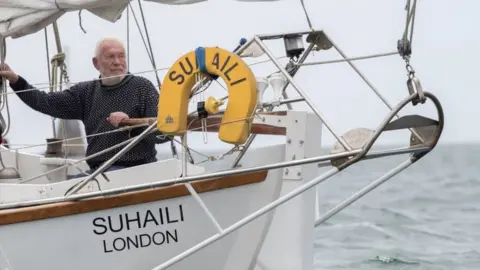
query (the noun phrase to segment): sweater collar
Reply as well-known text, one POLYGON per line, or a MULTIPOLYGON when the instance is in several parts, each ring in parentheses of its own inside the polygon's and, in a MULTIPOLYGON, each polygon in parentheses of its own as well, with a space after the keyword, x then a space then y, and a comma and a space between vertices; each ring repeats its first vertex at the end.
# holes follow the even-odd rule
MULTIPOLYGON (((130 72, 127 72, 125 76, 122 81, 116 84, 112 85, 104 85, 101 83, 101 79, 100 81, 99 80, 102 91, 103 90, 108 90, 106 91, 113 90, 117 89, 121 87, 130 81, 133 76, 130 72)), ((101 76, 100 75, 99 78, 100 80, 101 78, 101 76)))

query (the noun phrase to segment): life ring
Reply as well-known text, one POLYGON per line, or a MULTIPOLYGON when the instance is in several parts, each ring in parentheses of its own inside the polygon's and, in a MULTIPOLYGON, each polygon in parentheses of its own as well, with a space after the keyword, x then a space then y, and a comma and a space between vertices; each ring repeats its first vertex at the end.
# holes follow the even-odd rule
POLYGON ((200 47, 193 51, 189 52, 178 59, 168 71, 163 81, 158 104, 158 116, 157 129, 167 135, 183 135, 187 128, 188 104, 191 91, 196 81, 196 74, 200 72, 220 77, 226 82, 228 89, 228 103, 219 128, 218 136, 221 141, 236 145, 245 143, 249 136, 252 118, 257 102, 256 80, 251 68, 237 55, 224 49, 216 47, 200 47))

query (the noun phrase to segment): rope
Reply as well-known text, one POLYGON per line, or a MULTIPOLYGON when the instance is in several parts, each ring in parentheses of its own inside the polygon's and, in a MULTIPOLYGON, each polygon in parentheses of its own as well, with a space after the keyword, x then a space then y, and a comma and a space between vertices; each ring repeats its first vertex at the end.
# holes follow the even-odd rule
POLYGON ((82 19, 81 15, 82 9, 78 12, 79 25, 81 29, 84 33, 85 34, 87 33, 84 28, 82 24, 82 19))
POLYGON ((61 142, 67 142, 73 140, 81 139, 99 136, 101 135, 105 135, 113 133, 127 131, 136 128, 145 126, 147 124, 141 124, 137 125, 128 126, 109 131, 91 134, 86 136, 73 137, 73 138, 66 139, 55 141, 56 142, 37 144, 32 144, 22 147, 14 148, 12 149, 0 150, 0 153, 4 152, 8 152, 18 150, 37 147, 44 146, 51 144, 55 144, 61 142))
MULTIPOLYGON (((240 151, 238 144, 231 149, 225 153, 215 156, 208 156, 192 149, 191 147, 187 146, 186 147, 187 149, 200 155, 204 157, 206 157, 206 159, 195 164, 200 164, 209 161, 223 159, 225 156, 230 155, 237 151, 240 151)), ((215 126, 219 126, 225 124, 237 122, 255 118, 255 116, 259 117, 260 120, 260 118, 254 110, 252 113, 253 116, 246 117, 241 119, 231 121, 218 124, 207 125, 192 129, 189 128, 194 121, 191 121, 187 128, 189 131, 193 131, 201 129, 207 130, 209 126, 210 127, 215 126)), ((180 141, 174 139, 177 143, 182 144, 180 141)))
MULTIPOLYGON (((81 139, 89 137, 104 135, 109 133, 118 132, 125 130, 127 130, 124 128, 118 130, 92 134, 87 136, 83 136, 79 137, 62 140, 62 142, 66 142, 72 140, 81 139)), ((25 89, 26 90, 20 90, 15 92, 3 93, 0 96, 18 93, 33 91, 44 89, 50 89, 59 85, 53 84, 45 87, 25 89)), ((39 144, 27 145, 23 147, 18 147, 13 149, 5 150, 0 150, 0 154, 2 152, 13 150, 11 151, 17 150, 37 147, 44 146, 51 143, 43 143, 39 144)), ((149 70, 134 73, 130 73, 135 75, 147 73, 154 71, 164 71, 170 68, 164 68, 149 70)), ((253 66, 271 61, 271 58, 266 60, 259 61, 248 65, 253 66)), ((47 54, 48 56, 48 37, 45 29, 45 37, 47 54)), ((74 84, 76 83, 92 81, 99 81, 99 78, 95 78, 95 79, 77 82, 73 82, 74 84)), ((285 57, 287 56, 277 57, 278 60, 287 58, 285 57)), ((217 81, 218 84, 223 87, 224 90, 226 90, 224 86, 217 81)), ((107 78, 112 78, 120 76, 119 75, 115 76, 111 76, 107 78)), ((136 126, 131 126, 136 128, 145 125, 140 125, 136 126)), ((37 83, 40 84, 51 84, 50 82, 48 83, 37 83)), ((48 69, 49 75, 50 73, 50 68, 48 69)), ((49 81, 50 79, 50 74, 49 76, 49 81)), ((60 86, 64 84, 59 84, 60 86)), ((57 141, 53 143, 58 143, 57 141)))
MULTIPOLYGON (((90 159, 108 152, 129 143, 139 136, 140 135, 138 135, 134 137, 126 140, 116 145, 112 146, 108 148, 91 155, 78 160, 76 160, 73 162, 68 162, 67 160, 67 164, 56 168, 46 172, 32 177, 24 180, 20 181, 20 183, 25 183, 31 181, 40 177, 45 176, 51 173, 56 171, 61 170, 70 166, 74 166, 75 164, 79 164, 79 163, 90 159)), ((251 117, 247 117, 247 118, 231 121, 223 123, 209 125, 206 127, 218 126, 229 123, 231 123, 239 121, 243 121, 250 118, 251 117)), ((188 127, 192 124, 195 120, 191 121, 188 127)), ((191 148, 187 146, 188 150, 189 149, 191 148)), ((194 130, 198 129, 199 128, 195 128, 194 130)), ((134 126, 129 126, 132 127, 134 126)), ((14 150, 9 150, 12 151, 14 150)))
MULTIPOLYGON (((11 92, 6 93, 3 95, 8 95, 18 93, 33 91, 47 89, 51 88, 49 87, 51 86, 48 86, 44 87, 32 88, 11 92)), ((154 69, 130 73, 133 75, 137 75, 144 74, 157 71, 165 71, 170 69, 170 67, 166 67, 162 68, 154 69)), ((84 82, 92 82, 102 80, 99 78, 93 78, 95 79, 81 81, 73 82, 69 82, 72 84, 76 84, 84 82)), ((260 64, 266 63, 267 62, 271 62, 270 58, 269 60, 264 60, 247 65, 250 66, 254 66, 260 64)), ((122 76, 124 75, 114 75, 116 76, 102 77, 105 78, 113 78, 122 76)), ((276 58, 278 60, 288 58, 285 56, 280 57, 276 58)), ((36 85, 46 84, 48 83, 36 83, 36 85)), ((55 87, 61 84, 54 84, 53 86, 55 87)), ((66 86, 67 83, 62 84, 66 86)))
MULTIPOLYGON (((253 110, 251 115, 247 117, 241 119, 229 121, 227 122, 223 122, 219 124, 205 125, 204 127, 203 123, 199 128, 190 129, 190 127, 195 121, 196 120, 191 121, 188 125, 187 127, 187 131, 193 132, 192 131, 203 129, 205 133, 208 129, 208 127, 224 125, 224 124, 233 123, 241 121, 253 119, 257 115, 255 110, 253 110)), ((196 151, 194 151, 207 158, 208 159, 203 161, 199 163, 201 163, 205 162, 209 160, 214 160, 217 158, 213 156, 209 157, 200 153, 196 151)), ((216 156, 222 158, 230 153, 230 154, 234 153, 232 151, 238 147, 236 146, 230 150, 226 153, 219 156, 216 156)), ((188 151, 192 150, 188 145, 186 147, 188 151)), ((182 143, 177 141, 179 143, 183 145, 182 143)))
MULTIPOLYGON (((51 144, 54 144, 60 142, 67 142, 71 140, 74 140, 86 138, 103 135, 109 134, 117 132, 120 132, 140 127, 146 126, 146 124, 140 124, 138 125, 134 125, 126 127, 120 128, 116 130, 104 132, 96 133, 90 135, 71 138, 49 143, 33 144, 7 144, 10 146, 18 145, 22 145, 22 147, 13 148, 13 149, 4 150, 0 150, 0 153, 5 152, 18 150, 37 147, 44 146, 51 144)), ((71 146, 76 146, 78 145, 72 144, 68 144, 71 146)), ((220 86, 221 86, 226 90, 224 86, 220 84, 220 86)), ((195 130, 197 129, 193 129, 191 130, 195 130)))
POLYGON ((20 183, 25 183, 31 181, 40 177, 45 176, 51 173, 74 165, 87 160, 103 154, 107 152, 115 149, 122 146, 123 145, 127 144, 135 139, 137 137, 133 137, 123 142, 103 150, 91 155, 75 161, 72 163, 68 163, 65 165, 56 168, 41 174, 31 177, 31 178, 20 181, 20 183))

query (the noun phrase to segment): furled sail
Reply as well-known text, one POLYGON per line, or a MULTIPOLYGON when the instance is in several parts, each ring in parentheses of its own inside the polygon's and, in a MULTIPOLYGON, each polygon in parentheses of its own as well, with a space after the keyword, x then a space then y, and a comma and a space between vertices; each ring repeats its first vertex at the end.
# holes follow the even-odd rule
MULTIPOLYGON (((0 0, 0 36, 16 38, 34 33, 44 28, 59 18, 67 12, 83 10, 87 10, 97 16, 110 22, 114 22, 118 20, 125 9, 131 0, 32 0, 0 0)), ((209 0, 141 0, 144 1, 153 2, 161 4, 174 5, 187 5, 209 0)), ((231 0, 229 1, 252 2, 272 2, 281 0, 231 0)))

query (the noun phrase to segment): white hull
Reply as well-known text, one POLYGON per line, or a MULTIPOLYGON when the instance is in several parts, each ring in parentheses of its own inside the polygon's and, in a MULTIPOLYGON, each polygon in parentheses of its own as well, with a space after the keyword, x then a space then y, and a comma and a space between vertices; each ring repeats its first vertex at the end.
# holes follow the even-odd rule
MULTIPOLYGON (((166 198, 119 207, 109 206, 110 202, 103 202, 103 209, 95 211, 86 211, 80 206, 66 210, 62 207, 86 202, 61 202, 0 211, 0 256, 3 269, 27 269, 38 268, 55 270, 76 269, 150 269, 163 263, 210 237, 219 233, 219 228, 209 217, 214 216, 219 227, 225 229, 289 192, 317 176, 317 165, 313 163, 289 168, 291 175, 285 174, 286 168, 270 169, 264 181, 255 181, 217 189, 206 184, 203 188, 195 188, 210 214, 206 213, 197 199, 188 193, 180 197, 166 198), (113 230, 123 228, 118 232, 104 231, 106 225, 109 230, 109 216, 113 230), (206 186, 213 189, 204 193, 206 186), (131 220, 138 217, 141 223, 131 220), (127 227, 125 214, 130 221, 127 227), (124 224, 121 228, 119 214, 124 224)), ((314 193, 308 192, 269 212, 178 263, 168 269, 259 269, 258 265, 274 265, 281 270, 294 269, 313 270, 313 251, 314 193)), ((287 136, 294 142, 249 150, 242 159, 242 169, 282 162, 296 156, 302 158, 319 156, 321 147, 316 141, 321 135, 321 123, 311 114, 304 112, 290 112, 285 116, 269 116, 269 122, 287 126, 287 136), (296 128, 288 128, 293 122, 296 128)), ((156 182, 177 179, 182 173, 182 161, 175 159, 169 159, 145 165, 105 173, 109 181, 100 175, 77 192, 81 194, 156 182)), ((44 177, 23 183, 0 183, 0 197, 3 204, 11 204, 62 197, 72 186, 86 178, 63 181, 65 175, 65 170, 55 176, 44 177)), ((3 149, 2 156, 5 165, 18 168, 24 180, 63 164, 55 159, 44 159, 42 156, 3 149)), ((205 167, 189 164, 187 170, 190 176, 231 168, 235 154, 219 160, 205 163, 205 167)), ((162 188, 185 187, 181 184, 162 188)), ((101 197, 86 200, 105 200, 101 197)), ((77 172, 71 168, 71 173, 77 172)))
MULTIPOLYGON (((32 269, 39 266, 43 269, 150 269, 213 235, 219 232, 192 195, 86 213, 4 225, 0 226, 0 233, 2 257, 9 259, 1 261, 1 269, 32 269), (126 217, 130 220, 127 226, 126 217), (25 260, 26 253, 29 259, 25 260), (112 226, 110 230, 109 220, 112 226)), ((269 227, 273 213, 271 212, 172 267, 174 269, 247 269, 255 262, 269 227)), ((278 198, 282 187, 282 169, 269 170, 266 181, 202 193, 198 194, 223 229, 228 226, 278 198)), ((117 187, 177 178, 181 172, 181 162, 173 159, 160 162, 119 171, 107 172, 108 183, 99 177, 101 190, 106 190, 117 187)), ((0 190, 3 203, 7 203, 62 196, 80 178, 51 184, 0 184, 0 190)), ((285 152, 285 146, 279 145, 250 151, 244 163, 248 167, 280 162, 285 152)), ((95 181, 83 188, 80 193, 99 190, 95 181)), ((204 168, 192 165, 189 169, 190 174, 204 173, 204 168)), ((19 158, 33 158, 30 154, 21 153, 19 158)), ((41 170, 32 164, 34 170, 41 170)), ((36 206, 40 209, 46 206, 36 206)))
MULTIPOLYGON (((215 227, 191 195, 154 202, 56 218, 7 225, 0 227, 0 239, 4 257, 8 258, 9 265, 2 262, 1 269, 55 269, 117 269, 121 270, 136 269, 150 269, 191 247, 218 232, 215 227)), ((175 265, 170 269, 247 269, 257 256, 256 251, 263 241, 262 233, 269 224, 270 213, 175 265)), ((226 227, 278 197, 281 181, 275 181, 280 175, 271 171, 266 182, 200 194, 202 199, 222 227, 226 227)))

